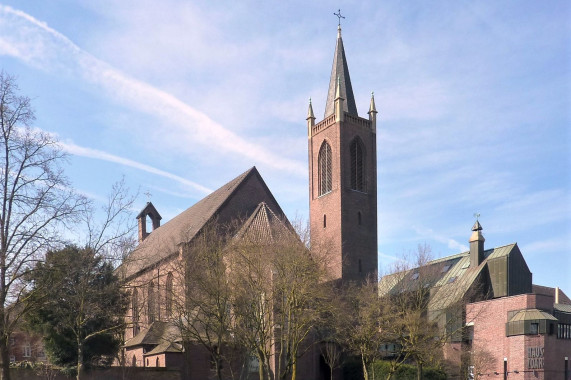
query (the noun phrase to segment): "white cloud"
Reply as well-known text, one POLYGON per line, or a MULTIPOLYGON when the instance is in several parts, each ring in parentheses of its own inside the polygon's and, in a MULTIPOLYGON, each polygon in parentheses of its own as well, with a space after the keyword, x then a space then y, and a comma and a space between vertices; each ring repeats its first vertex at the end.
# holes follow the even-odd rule
POLYGON ((527 255, 544 255, 550 253, 562 253, 567 257, 567 252, 568 240, 565 238, 554 238, 545 240, 535 241, 521 245, 521 250, 527 255))
POLYGON ((201 185, 176 175, 156 168, 148 165, 137 162, 132 160, 95 149, 79 146, 71 142, 61 142, 59 143, 63 150, 71 154, 84 157, 107 161, 130 167, 170 179, 199 191, 205 194, 212 192, 212 190, 201 185))
POLYGON ((429 239, 445 244, 450 248, 458 251, 459 252, 464 252, 469 250, 468 246, 460 243, 454 239, 435 233, 432 229, 423 227, 413 226, 414 231, 422 238, 429 239))
POLYGON ((184 151, 197 143, 201 145, 242 156, 273 168, 305 177, 306 169, 303 163, 279 156, 268 150, 246 140, 214 121, 207 115, 192 107, 170 94, 148 84, 125 75, 104 62, 83 51, 66 37, 31 16, 7 6, 0 6, 0 49, 0 54, 13 56, 31 65, 47 71, 57 70, 61 68, 103 88, 109 95, 130 107, 159 118, 169 124, 169 131, 155 129, 148 132, 155 138, 160 139, 179 151, 184 151), (16 28, 19 33, 7 33, 16 28), (175 140, 169 136, 176 136, 175 140))

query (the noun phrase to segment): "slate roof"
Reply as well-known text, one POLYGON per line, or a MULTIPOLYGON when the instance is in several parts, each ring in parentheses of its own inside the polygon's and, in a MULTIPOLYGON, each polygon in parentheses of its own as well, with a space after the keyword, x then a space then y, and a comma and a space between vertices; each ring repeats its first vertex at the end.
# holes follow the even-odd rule
POLYGON ((351 83, 349 72, 341 35, 341 29, 339 27, 331 74, 324 118, 328 117, 334 113, 334 108, 337 80, 339 78, 340 85, 340 94, 345 100, 343 103, 343 110, 354 116, 358 116, 356 105, 351 83))
MULTIPOLYGON (((428 271, 429 275, 425 276, 423 280, 427 283, 424 286, 431 288, 429 305, 428 306, 429 310, 442 310, 459 301, 468 293, 485 267, 487 262, 491 259, 509 255, 516 245, 516 243, 491 249, 484 251, 484 259, 480 265, 474 268, 470 267, 470 251, 438 259, 428 262, 423 270, 428 271)), ((414 274, 418 272, 418 267, 407 271, 389 275, 382 278, 379 284, 379 292, 380 296, 404 289, 410 284, 414 284, 414 274)))
POLYGON ((178 254, 178 248, 181 243, 190 241, 218 211, 247 178, 253 175, 259 175, 257 168, 253 167, 224 185, 172 219, 149 234, 137 247, 122 266, 126 279, 170 256, 178 254))
POLYGON ((147 328, 142 330, 135 336, 127 341, 124 346, 128 348, 144 345, 160 345, 166 342, 173 342, 180 341, 181 334, 179 329, 175 325, 161 321, 155 321, 147 328))
POLYGON ((556 304, 554 304, 554 309, 560 312, 567 313, 571 314, 571 305, 558 303, 556 304))
POLYGON ((165 353, 179 353, 183 352, 183 348, 182 344, 175 342, 163 342, 154 348, 150 351, 144 354, 144 356, 150 356, 165 353))
POLYGON ((557 318, 546 312, 538 309, 524 309, 526 310, 521 310, 516 313, 508 322, 524 321, 529 320, 550 320, 557 321, 557 318))
POLYGON ((255 243, 271 242, 286 234, 290 234, 295 233, 287 220, 283 220, 276 215, 268 206, 265 202, 261 202, 252 214, 244 223, 234 238, 240 240, 246 240, 255 243))

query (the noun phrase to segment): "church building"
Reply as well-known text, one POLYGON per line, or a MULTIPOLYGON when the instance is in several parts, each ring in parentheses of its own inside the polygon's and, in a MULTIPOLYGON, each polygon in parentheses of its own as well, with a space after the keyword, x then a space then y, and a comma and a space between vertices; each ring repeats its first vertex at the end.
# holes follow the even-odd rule
MULTIPOLYGON (((428 318, 445 318, 437 322, 447 324, 448 308, 461 302, 462 307, 460 323, 467 333, 452 337, 444 356, 458 367, 468 365, 474 377, 480 373, 492 378, 538 379, 564 378, 563 372, 571 353, 571 301, 561 290, 533 285, 531 273, 517 243, 485 250, 481 224, 477 220, 472 229, 470 251, 432 261, 426 265, 436 273, 426 285, 430 291, 428 318), (475 357, 487 351, 488 366, 475 365, 475 357), (465 352, 473 356, 466 362, 465 352)), ((358 114, 339 25, 323 120, 317 122, 310 99, 307 118, 310 230, 312 247, 324 246, 329 256, 330 278, 342 282, 362 282, 377 275, 378 262, 377 213, 377 111, 373 94, 365 118, 358 114)), ((157 208, 150 201, 139 214, 139 244, 119 270, 131 289, 131 307, 127 317, 130 326, 125 333, 124 352, 127 366, 181 368, 183 348, 181 332, 168 321, 173 312, 172 290, 184 288, 185 281, 174 269, 177 263, 185 259, 185 252, 212 222, 229 227, 231 235, 252 228, 269 240, 276 229, 292 231, 288 220, 258 171, 253 167, 221 187, 163 225, 157 208), (147 218, 150 222, 151 231, 147 231, 147 218)), ((379 284, 380 296, 388 295, 419 279, 418 267, 404 273, 384 277, 379 284)), ((192 362, 189 379, 205 379, 211 377, 208 352, 198 349, 188 354, 192 362)), ((299 364, 305 371, 297 377, 306 380, 325 378, 317 350, 310 350, 299 364)), ((256 377, 257 369, 252 367, 252 376, 256 377)))

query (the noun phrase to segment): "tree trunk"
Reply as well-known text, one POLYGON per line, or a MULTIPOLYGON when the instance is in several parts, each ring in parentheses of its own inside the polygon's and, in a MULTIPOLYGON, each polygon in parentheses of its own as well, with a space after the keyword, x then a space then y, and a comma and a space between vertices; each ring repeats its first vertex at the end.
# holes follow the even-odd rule
POLYGON ((218 380, 222 380, 221 363, 220 357, 216 357, 215 360, 215 365, 216 375, 218 380))
POLYGON ((79 336, 77 339, 77 371, 76 380, 80 380, 81 379, 81 375, 83 368, 83 356, 82 347, 79 336))
POLYGON ((417 380, 422 380, 423 378, 423 364, 417 362, 417 380))
POLYGON ((0 360, 2 361, 0 377, 1 380, 10 380, 10 367, 8 343, 9 339, 7 335, 0 337, 0 360))
POLYGON ((361 355, 362 360, 363 372, 364 380, 369 380, 367 366, 365 359, 361 355))
POLYGON ((292 364, 292 371, 291 380, 296 380, 297 365, 297 361, 295 358, 294 361, 292 364))

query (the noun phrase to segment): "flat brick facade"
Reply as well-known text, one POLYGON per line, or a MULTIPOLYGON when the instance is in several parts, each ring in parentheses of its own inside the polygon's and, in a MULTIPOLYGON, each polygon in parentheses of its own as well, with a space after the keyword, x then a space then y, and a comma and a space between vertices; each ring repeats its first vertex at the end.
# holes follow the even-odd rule
POLYGON ((481 369, 476 366, 475 371, 483 373, 492 378, 502 378, 504 371, 504 358, 507 359, 508 379, 530 379, 549 380, 564 379, 564 357, 571 358, 571 339, 558 339, 556 329, 542 333, 507 336, 506 327, 510 312, 528 309, 539 309, 553 314, 554 302, 554 297, 542 294, 533 294, 529 293, 468 304, 466 308, 466 319, 473 322, 473 338, 471 350, 475 355, 481 355, 487 358, 488 363, 480 364, 481 369))

